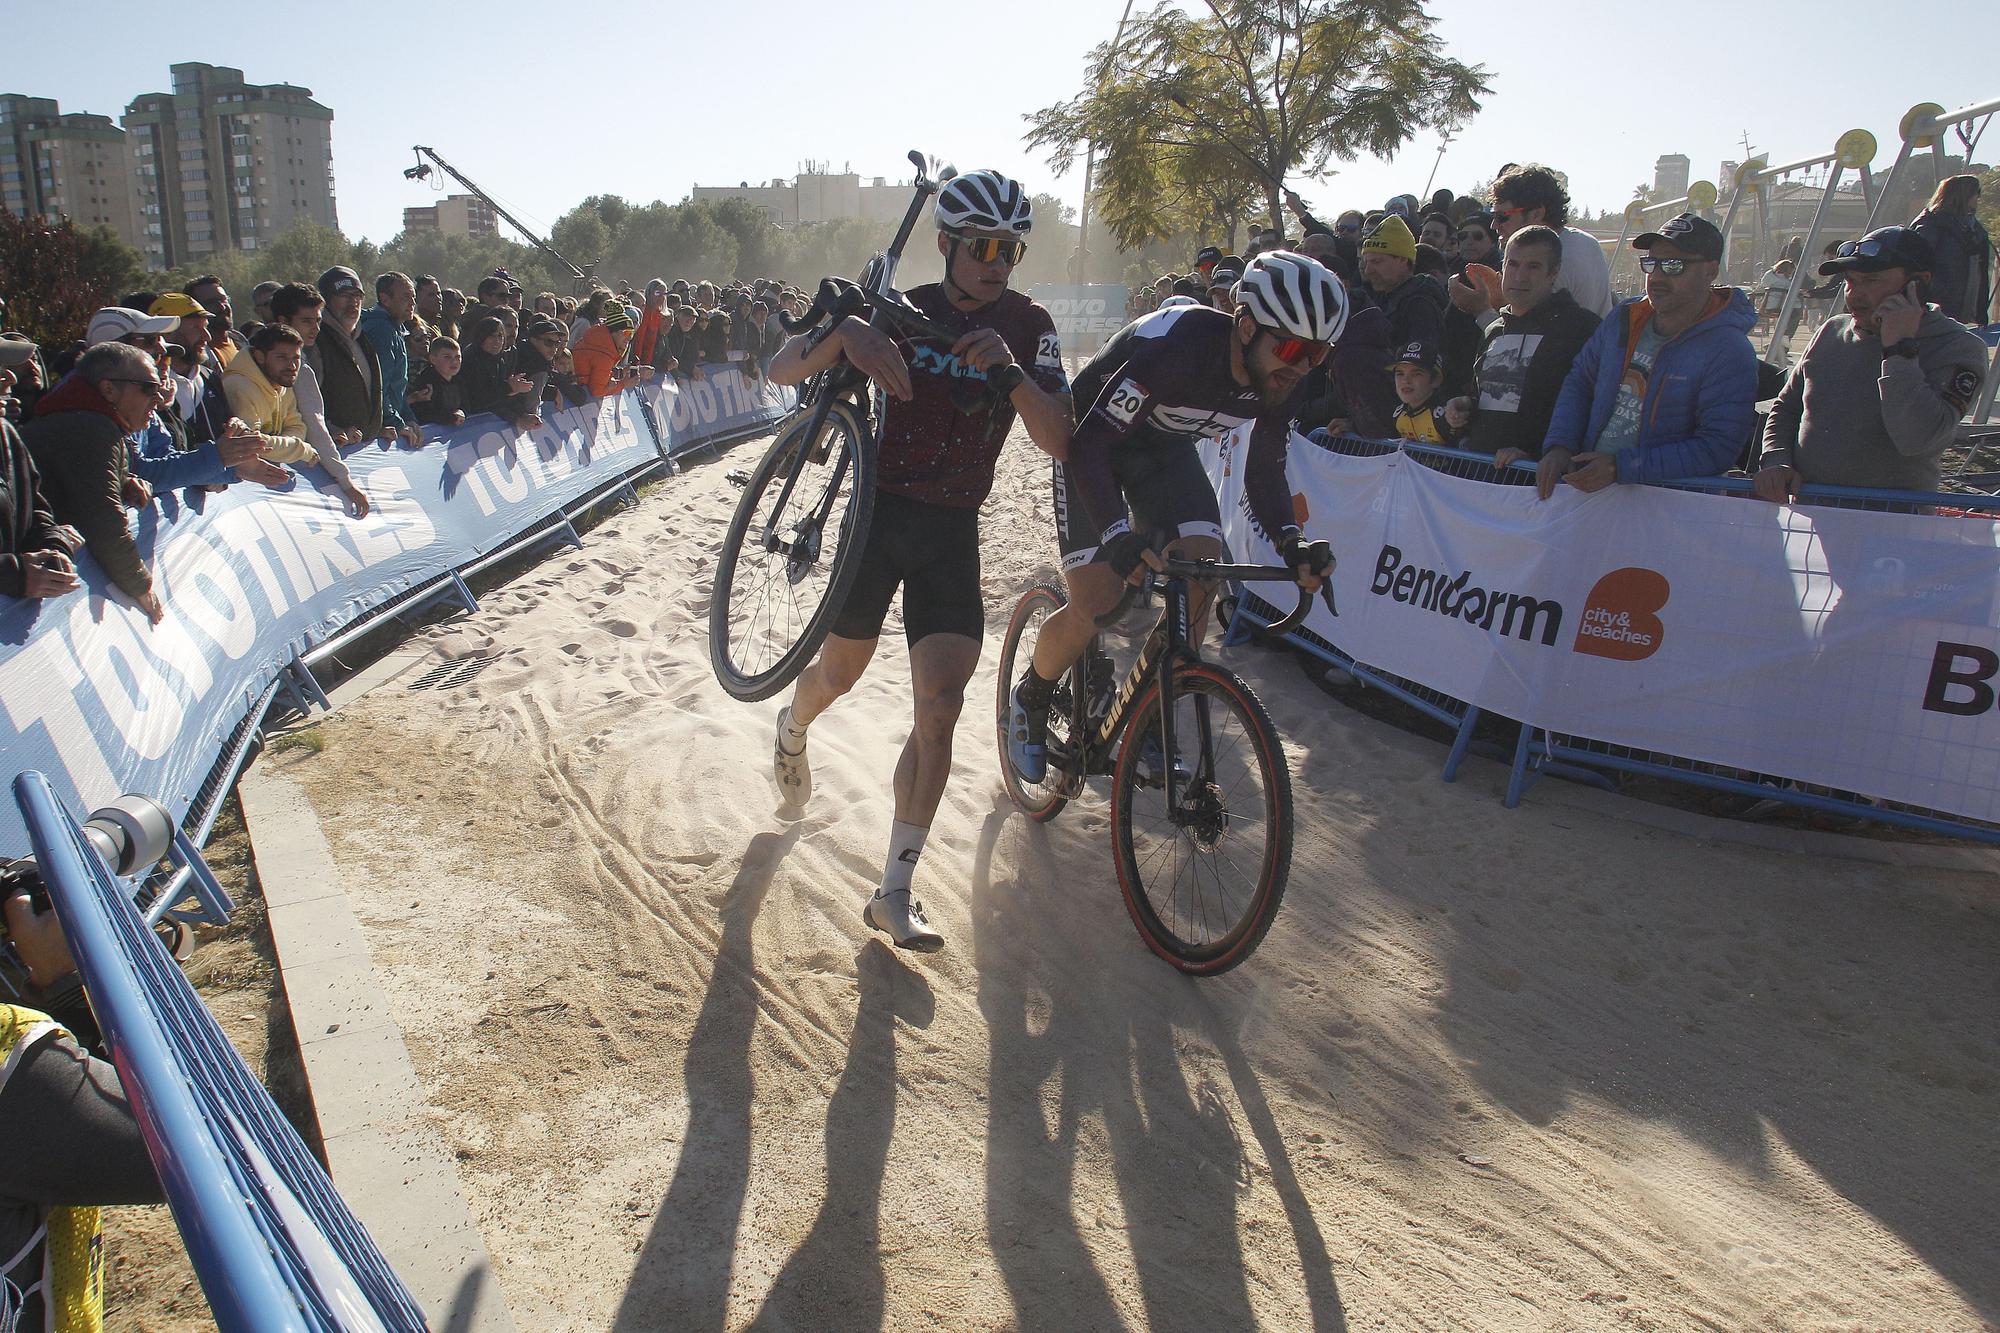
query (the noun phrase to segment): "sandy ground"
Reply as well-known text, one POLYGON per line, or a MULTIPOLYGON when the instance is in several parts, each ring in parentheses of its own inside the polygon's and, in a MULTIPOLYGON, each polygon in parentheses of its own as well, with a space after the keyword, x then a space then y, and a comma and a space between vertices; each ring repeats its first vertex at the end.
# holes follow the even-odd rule
POLYGON ((733 703, 711 678, 704 627, 715 549, 756 444, 699 467, 486 599, 480 614, 427 633, 437 654, 499 653, 471 683, 443 692, 386 686, 329 722, 325 751, 295 758, 354 891, 382 976, 522 1328, 1979 1329, 1999 1319, 2000 932, 1991 880, 1703 845, 1543 801, 1504 811, 1497 767, 1476 761, 1455 787, 1438 782, 1442 750, 1331 703, 1286 655, 1226 649, 1284 728, 1298 801, 1292 886, 1276 927, 1251 962, 1217 981, 1183 979, 1144 950, 1117 894, 1101 789, 1043 829, 1010 812, 997 779, 990 712, 998 637, 1013 595, 1054 562, 1044 469, 1017 439, 988 512, 989 645, 958 734, 959 764, 918 881, 949 948, 927 959, 894 954, 860 923, 890 823, 889 774, 909 723, 906 653, 895 628, 861 687, 813 728, 818 791, 802 823, 779 821, 767 761, 777 701, 733 703))

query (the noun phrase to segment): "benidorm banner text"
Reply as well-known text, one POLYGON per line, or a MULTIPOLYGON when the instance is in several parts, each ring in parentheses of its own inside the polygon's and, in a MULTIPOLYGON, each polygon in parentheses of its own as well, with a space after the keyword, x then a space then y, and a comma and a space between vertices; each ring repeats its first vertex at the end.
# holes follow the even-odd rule
MULTIPOLYGON (((47 773, 63 801, 86 811, 126 791, 143 792, 182 816, 247 710, 292 659, 401 594, 492 552, 575 501, 649 462, 780 417, 790 396, 728 366, 712 366, 688 386, 652 385, 544 416, 544 427, 522 436, 489 415, 432 435, 421 450, 371 444, 345 453, 351 473, 370 499, 371 514, 356 520, 322 471, 305 465, 283 491, 241 483, 222 493, 172 493, 133 515, 137 541, 167 608, 164 622, 153 626, 86 555, 78 560, 84 587, 66 596, 39 601, 0 599, 0 777, 31 768, 47 773), (642 410, 641 394, 651 404, 659 435, 642 410)), ((0 802, 0 857, 24 853, 26 836, 12 802, 0 802)))
MULTIPOLYGON (((2000 821, 2000 624, 2000 524, 1989 519, 1778 506, 1747 498, 1621 484, 1588 496, 1563 486, 1545 503, 1533 489, 1451 477, 1404 455, 1348 457, 1294 436, 1289 458, 1295 508, 1308 533, 1334 544, 1337 620, 1316 602, 1306 627, 1355 658, 1494 713, 1556 732, 1795 780, 1988 821, 2000 821)), ((1276 558, 1244 506, 1241 463, 1246 433, 1204 446, 1234 555, 1251 560, 1276 558)))

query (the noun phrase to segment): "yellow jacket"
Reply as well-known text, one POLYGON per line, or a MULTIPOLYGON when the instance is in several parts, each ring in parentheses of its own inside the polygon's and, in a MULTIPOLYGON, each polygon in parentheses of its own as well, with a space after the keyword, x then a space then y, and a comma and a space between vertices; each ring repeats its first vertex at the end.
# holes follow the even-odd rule
MULTIPOLYGON (((3 1262, 17 1266, 40 1247, 42 1264, 40 1272, 8 1270, 0 1274, 0 1280, 10 1290, 41 1284, 47 1327, 58 1333, 101 1333, 104 1327, 102 1251, 99 1208, 70 1206, 49 1208, 43 1213, 37 1235, 21 1255, 3 1262)), ((16 1005, 0 1004, 0 1086, 18 1065, 17 1056, 45 1038, 67 1032, 41 1012, 16 1005)))
POLYGON ((306 437, 306 426, 293 390, 272 385, 248 353, 233 357, 223 373, 222 384, 232 414, 252 427, 265 442, 268 460, 281 463, 320 461, 306 437))

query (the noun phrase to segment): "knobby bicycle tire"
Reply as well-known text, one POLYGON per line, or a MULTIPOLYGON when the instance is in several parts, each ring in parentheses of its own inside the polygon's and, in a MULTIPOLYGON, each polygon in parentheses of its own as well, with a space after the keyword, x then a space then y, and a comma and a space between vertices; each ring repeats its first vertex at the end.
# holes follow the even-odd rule
MULTIPOLYGON (((1234 833, 1243 842, 1250 826, 1261 827, 1264 842, 1255 881, 1236 907, 1222 889, 1219 872, 1210 864, 1210 888, 1202 887, 1203 857, 1212 857, 1217 848, 1201 849, 1200 834, 1177 829, 1171 839, 1160 839, 1156 822, 1144 848, 1135 837, 1136 806, 1152 798, 1163 820, 1167 814, 1163 792, 1139 786, 1138 759, 1148 733, 1159 735, 1160 689, 1157 679, 1146 687, 1122 742, 1113 778, 1112 809, 1115 855, 1121 891, 1139 934, 1156 954, 1189 975, 1210 976, 1237 966, 1254 951, 1274 922, 1288 879, 1293 836, 1293 809, 1289 778, 1281 743, 1266 708, 1236 675, 1211 663, 1199 663, 1175 668, 1177 748, 1190 755, 1198 744, 1180 715, 1184 704, 1204 698, 1239 722, 1245 753, 1228 759, 1233 773, 1219 773, 1202 800, 1219 792, 1223 811, 1218 847, 1234 833), (1230 808, 1230 795, 1245 804, 1243 793, 1221 789, 1245 761, 1256 766, 1263 792, 1257 809, 1230 808), (1177 891, 1185 870, 1196 901, 1177 891)), ((1197 799, 1189 782, 1181 797, 1184 806, 1197 799)))
POLYGON ((1050 584, 1037 584, 1021 597, 1013 613, 1001 647, 997 692, 996 735, 1001 774, 1007 794, 1028 817, 1037 822, 1051 821, 1068 804, 1060 773, 1052 769, 1044 784, 1027 784, 1014 769, 1009 756, 1009 717, 1012 691, 1024 661, 1020 655, 1026 628, 1038 610, 1046 607, 1051 615, 1067 601, 1062 591, 1050 584))
POLYGON ((789 685, 817 653, 857 574, 874 503, 876 439, 869 424, 850 402, 830 403, 826 418, 810 441, 806 437, 815 415, 809 411, 794 416, 780 431, 746 485, 719 553, 709 616, 710 657, 717 679, 731 696, 748 702, 767 698, 789 685), (789 605, 782 628, 758 634, 755 619, 739 628, 732 624, 732 612, 741 610, 735 579, 746 566, 744 546, 755 526, 759 539, 776 494, 765 493, 781 485, 799 450, 809 454, 782 514, 769 520, 782 533, 787 519, 812 512, 826 497, 828 487, 848 487, 844 504, 837 495, 826 526, 838 534, 838 545, 825 561, 789 562, 772 552, 753 547, 752 555, 763 580, 754 593, 767 607, 779 582, 796 589, 824 562, 824 588, 812 606, 789 605), (809 456, 830 431, 837 438, 838 458, 830 450, 823 464, 809 456), (796 635, 767 662, 761 649, 790 635, 796 635))

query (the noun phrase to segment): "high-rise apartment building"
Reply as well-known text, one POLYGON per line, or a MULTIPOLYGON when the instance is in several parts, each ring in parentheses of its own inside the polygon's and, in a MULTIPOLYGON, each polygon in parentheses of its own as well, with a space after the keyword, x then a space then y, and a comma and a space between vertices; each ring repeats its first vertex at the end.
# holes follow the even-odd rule
POLYGON ((55 100, 0 93, 0 204, 12 213, 53 221, 66 216, 82 227, 109 225, 128 241, 137 242, 125 133, 106 116, 80 113, 61 114, 55 100))
POLYGON ((1654 186, 1655 195, 1662 201, 1686 197, 1690 182, 1691 160, 1684 154, 1665 154, 1656 159, 1654 186))
POLYGON ((127 137, 138 245, 151 267, 175 267, 230 248, 257 249, 300 220, 337 228, 330 143, 331 110, 311 98, 310 90, 287 84, 246 84, 241 70, 198 63, 172 65, 172 93, 147 93, 133 100, 122 118, 127 137))
POLYGON ((474 236, 498 236, 498 218, 492 207, 474 195, 452 194, 440 199, 434 206, 406 207, 403 212, 403 224, 405 232, 436 231, 449 235, 474 236))

